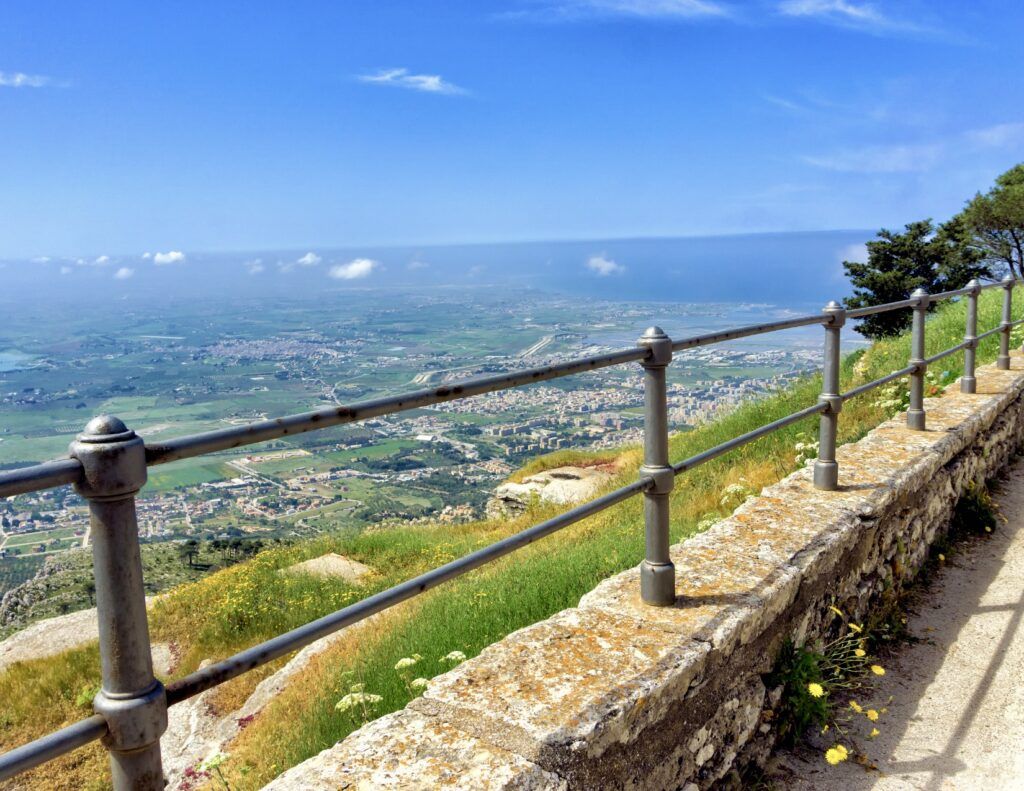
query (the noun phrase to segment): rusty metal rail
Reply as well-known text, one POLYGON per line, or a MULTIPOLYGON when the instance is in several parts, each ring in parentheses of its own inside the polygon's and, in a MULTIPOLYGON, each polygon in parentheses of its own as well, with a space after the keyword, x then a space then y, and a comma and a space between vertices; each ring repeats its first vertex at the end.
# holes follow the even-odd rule
POLYGON ((838 489, 839 471, 835 456, 838 421, 843 402, 905 376, 910 376, 909 427, 924 430, 923 383, 928 365, 963 350, 965 358, 962 392, 975 393, 975 352, 980 340, 996 333, 1001 337, 997 367, 1008 368, 1010 331, 1016 325, 1011 316, 1013 279, 982 285, 973 280, 964 288, 930 296, 919 289, 905 300, 847 311, 833 301, 821 313, 672 340, 658 327, 649 328, 634 347, 553 365, 469 380, 456 384, 303 413, 147 444, 115 416, 93 418, 73 444, 68 458, 0 473, 0 498, 72 484, 89 503, 103 684, 93 704, 96 714, 0 756, 1 781, 101 738, 110 755, 115 789, 163 789, 164 782, 159 739, 167 726, 167 708, 435 587, 639 494, 645 498, 646 557, 641 564, 641 598, 651 606, 667 606, 675 602, 675 571, 669 556, 669 496, 676 476, 793 423, 819 415, 819 454, 814 466, 814 486, 824 490, 838 489), (638 480, 479 550, 195 672, 165 687, 153 675, 136 516, 136 496, 146 483, 147 467, 293 435, 633 362, 639 362, 644 372, 644 456, 638 480), (822 393, 815 403, 673 465, 669 458, 666 371, 675 352, 817 323, 825 329, 822 393), (909 366, 840 394, 840 334, 846 320, 907 308, 914 309, 909 366), (924 357, 925 314, 931 302, 956 297, 968 298, 965 341, 930 357, 924 357), (984 288, 1005 288, 1000 326, 977 335, 977 297, 984 288))

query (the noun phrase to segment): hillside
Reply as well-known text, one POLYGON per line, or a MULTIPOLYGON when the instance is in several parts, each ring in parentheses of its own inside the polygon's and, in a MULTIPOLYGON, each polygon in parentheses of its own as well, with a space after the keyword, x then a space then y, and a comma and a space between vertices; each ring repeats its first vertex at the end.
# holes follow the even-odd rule
MULTIPOLYGON (((454 650, 470 656, 514 630, 574 604, 601 579, 638 563, 643 555, 642 503, 637 497, 380 616, 372 628, 348 631, 315 656, 259 711, 236 716, 259 682, 286 664, 282 661, 229 683, 201 701, 216 715, 243 719, 241 731, 222 748, 229 755, 218 768, 235 788, 256 788, 285 769, 337 741, 369 718, 403 707, 416 692, 413 678, 434 676, 451 666, 445 659, 454 650), (357 684, 380 701, 338 712, 334 705, 357 684), (399 659, 420 657, 405 674, 394 670, 399 659)), ((153 605, 150 620, 153 640, 170 645, 176 662, 167 678, 181 677, 209 659, 216 659, 336 609, 553 515, 565 507, 534 503, 516 519, 492 519, 461 525, 397 526, 339 533, 288 547, 267 550, 254 558, 173 590, 153 605), (370 567, 371 571, 355 585, 341 579, 279 573, 283 568, 332 551, 370 567)), ((804 447, 816 439, 813 419, 771 435, 680 477, 672 496, 672 541, 678 541, 731 512, 747 496, 776 481, 814 455, 804 447)), ((97 651, 91 644, 50 658, 17 664, 0 673, 0 699, 10 702, 0 714, 0 750, 9 748, 84 715, 98 683, 97 651)), ((814 402, 820 387, 816 378, 809 378, 774 396, 742 406, 718 421, 672 438, 672 459, 686 457, 814 402)), ((102 749, 94 745, 29 774, 27 788, 102 786, 107 771, 102 749)), ((840 422, 842 442, 854 440, 904 405, 905 385, 898 384, 847 403, 840 422)), ((846 358, 843 367, 844 390, 907 364, 908 338, 882 342, 846 358)), ((618 470, 608 488, 636 478, 641 452, 630 447, 615 456, 564 452, 535 460, 516 479, 556 466, 616 461, 618 470)), ((928 354, 934 353, 963 339, 964 305, 955 303, 938 310, 928 321, 928 354)), ((999 322, 999 290, 985 292, 979 306, 979 328, 989 329, 999 322)), ((961 356, 945 359, 931 375, 931 395, 960 374, 961 356)), ((998 343, 994 336, 980 344, 979 362, 994 359, 998 343)))

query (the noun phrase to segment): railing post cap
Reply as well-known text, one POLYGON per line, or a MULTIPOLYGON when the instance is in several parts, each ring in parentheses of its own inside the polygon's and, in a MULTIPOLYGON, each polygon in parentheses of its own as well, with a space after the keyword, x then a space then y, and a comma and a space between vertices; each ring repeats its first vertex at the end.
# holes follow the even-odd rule
POLYGON ((918 307, 927 307, 929 303, 929 295, 927 291, 921 287, 917 287, 911 294, 911 298, 918 301, 918 307))
POLYGON ((1016 278, 1012 274, 1008 274, 1004 276, 1001 282, 1005 285, 1003 287, 1012 288, 1016 281, 1016 278))
POLYGON ((837 300, 831 300, 823 307, 822 312, 828 315, 829 319, 827 326, 836 327, 842 326, 845 322, 846 316, 846 310, 837 300))
POLYGON ((124 422, 115 416, 107 415, 100 415, 95 417, 87 423, 82 432, 76 439, 80 442, 96 444, 122 441, 131 439, 136 436, 135 432, 129 429, 124 422))
POLYGON ((653 368, 666 366, 672 361, 672 342, 662 328, 655 325, 646 329, 642 336, 638 340, 638 345, 649 348, 650 352, 649 356, 642 361, 642 365, 653 368))
POLYGON ((82 462, 82 476, 74 486, 84 498, 102 501, 118 500, 133 495, 147 482, 147 471, 144 440, 115 416, 101 415, 90 420, 83 431, 69 447, 70 456, 82 462))

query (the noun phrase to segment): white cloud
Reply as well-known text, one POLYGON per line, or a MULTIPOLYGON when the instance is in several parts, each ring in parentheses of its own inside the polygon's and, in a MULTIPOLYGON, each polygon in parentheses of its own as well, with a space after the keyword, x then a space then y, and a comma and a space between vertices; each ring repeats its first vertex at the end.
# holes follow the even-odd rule
POLYGON ((78 266, 93 266, 100 267, 105 266, 111 263, 111 258, 107 255, 101 255, 92 259, 78 258, 73 261, 78 266))
POLYGON ((129 279, 134 275, 135 271, 134 269, 127 267, 121 267, 115 272, 114 277, 115 279, 122 280, 129 279))
POLYGON ((73 271, 72 267, 64 265, 60 267, 60 275, 66 275, 71 274, 73 271))
POLYGON ((615 274, 620 274, 625 271, 625 267, 621 265, 609 258, 605 254, 601 254, 590 257, 585 264, 587 268, 599 276, 604 277, 615 274))
POLYGON ((186 255, 180 251, 170 251, 166 253, 157 252, 151 257, 155 265, 166 265, 184 262, 186 259, 186 255))
POLYGON ((803 112, 807 110, 807 108, 798 103, 782 97, 768 94, 765 94, 761 97, 766 101, 777 106, 793 112, 803 112))
POLYGON ((885 18, 871 4, 863 3, 859 5, 847 0, 783 0, 778 7, 779 12, 788 16, 805 17, 809 16, 841 19, 861 23, 881 23, 885 18))
POLYGON ((858 149, 848 149, 829 154, 804 156, 802 160, 813 166, 840 172, 871 173, 894 173, 927 171, 934 167, 943 155, 944 147, 937 143, 924 144, 879 146, 871 146, 858 149))
POLYGON ((567 21, 619 17, 628 17, 640 19, 688 19, 731 16, 731 11, 725 4, 711 0, 550 0, 533 8, 502 15, 514 18, 531 18, 541 20, 567 21))
POLYGON ((1001 123, 990 127, 968 131, 966 135, 970 140, 981 145, 1000 148, 1019 144, 1024 142, 1024 122, 1001 123))
POLYGON ((443 79, 440 75, 420 74, 411 74, 407 68, 395 68, 391 69, 382 69, 373 74, 359 75, 357 79, 362 82, 403 88, 422 92, 451 95, 465 94, 466 90, 443 79))
POLYGON ((338 264, 331 267, 328 274, 332 278, 344 280, 351 280, 363 278, 369 276, 373 270, 379 266, 379 262, 366 258, 359 258, 353 260, 346 264, 338 264))
POLYGON ((941 31, 904 19, 898 19, 882 13, 873 3, 848 0, 782 0, 777 7, 778 12, 784 16, 810 18, 841 26, 878 34, 900 32, 939 35, 944 35, 941 31))
POLYGON ((32 263, 43 264, 47 263, 51 260, 49 256, 38 256, 31 259, 32 263))
POLYGON ((266 270, 262 260, 257 258, 245 262, 245 266, 247 270, 248 274, 252 275, 261 273, 266 270))
POLYGON ((152 253, 147 251, 142 254, 141 258, 144 260, 148 260, 152 258, 152 253))
POLYGON ((314 266, 319 264, 323 260, 320 256, 312 252, 308 252, 296 260, 296 263, 301 266, 314 266))
POLYGON ((423 269, 429 267, 428 263, 418 260, 413 260, 408 263, 406 268, 411 271, 423 269))
POLYGON ((50 78, 42 75, 32 75, 19 72, 4 72, 0 71, 0 87, 4 87, 23 88, 23 87, 36 88, 45 87, 51 83, 50 78))

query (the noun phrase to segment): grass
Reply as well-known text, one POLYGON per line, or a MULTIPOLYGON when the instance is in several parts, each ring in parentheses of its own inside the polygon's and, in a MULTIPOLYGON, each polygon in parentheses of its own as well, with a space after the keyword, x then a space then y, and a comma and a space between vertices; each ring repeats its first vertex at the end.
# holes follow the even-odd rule
MULTIPOLYGON (((363 721, 337 712, 333 706, 355 680, 369 692, 381 696, 375 716, 403 707, 411 694, 394 667, 399 658, 420 654, 415 673, 426 678, 448 669, 440 659, 454 649, 471 656, 511 632, 573 605, 600 580, 638 563, 643 557, 642 502, 634 498, 389 612, 379 625, 340 640, 320 656, 240 734, 223 769, 234 788, 256 788, 287 768, 343 738, 363 721)), ((183 659, 176 675, 191 671, 204 659, 222 657, 501 538, 560 511, 557 507, 540 503, 518 519, 474 522, 466 525, 404 526, 339 534, 262 554, 253 560, 178 589, 161 601, 150 614, 153 639, 177 643, 183 659), (369 565, 375 572, 358 588, 339 581, 279 574, 281 568, 328 551, 340 552, 369 565)), ((795 445, 817 429, 814 418, 768 436, 679 477, 671 498, 671 534, 676 542, 730 512, 737 502, 722 495, 725 490, 756 493, 799 466, 795 445)), ((671 459, 687 457, 815 402, 821 381, 811 376, 775 395, 743 405, 717 421, 671 438, 671 459)), ((70 652, 62 657, 28 663, 18 671, 18 678, 36 676, 44 697, 63 702, 50 708, 17 698, 10 671, 0 676, 0 699, 12 701, 17 723, 0 728, 0 746, 7 747, 60 724, 59 715, 78 682, 95 683, 97 673, 59 685, 49 666, 69 662, 84 667, 81 652, 70 652)), ((904 337, 880 342, 843 360, 842 378, 845 389, 906 365, 910 340, 904 337)), ((520 475, 568 463, 587 464, 615 461, 619 471, 609 487, 636 479, 640 450, 628 449, 616 455, 561 452, 530 462, 520 475)), ((876 393, 847 402, 840 421, 840 442, 855 441, 893 412, 894 406, 882 406, 876 393)), ((958 343, 963 335, 964 305, 955 303, 939 310, 928 322, 928 355, 958 343)), ((983 330, 998 324, 1000 292, 986 291, 979 304, 979 327, 983 330)), ((221 700, 233 703, 242 700, 258 679, 239 680, 221 700)), ((939 378, 951 382, 960 372, 961 354, 940 362, 939 378)), ((65 782, 73 786, 99 770, 87 760, 65 782)), ((994 337, 981 342, 979 361, 994 360, 999 341, 994 337)), ((35 787, 47 787, 34 773, 28 778, 35 787)))

